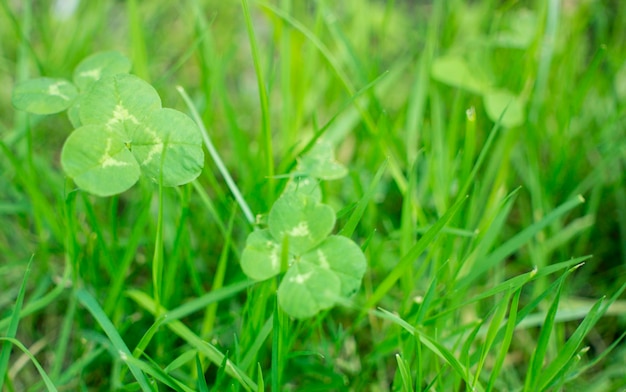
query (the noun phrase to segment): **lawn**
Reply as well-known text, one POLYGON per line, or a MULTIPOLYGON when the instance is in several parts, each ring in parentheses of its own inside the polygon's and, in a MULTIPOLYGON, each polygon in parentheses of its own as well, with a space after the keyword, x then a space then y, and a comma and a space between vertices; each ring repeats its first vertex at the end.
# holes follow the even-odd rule
POLYGON ((566 0, 469 0, 225 1, 0 1, 0 391, 530 391, 626 391, 626 4, 620 1, 566 0))

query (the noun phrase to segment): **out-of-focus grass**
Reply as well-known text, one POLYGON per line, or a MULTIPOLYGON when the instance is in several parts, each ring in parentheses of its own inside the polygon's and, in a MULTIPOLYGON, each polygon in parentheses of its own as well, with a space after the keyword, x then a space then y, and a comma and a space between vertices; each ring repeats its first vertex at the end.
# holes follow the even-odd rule
MULTIPOLYGON (((619 2, 567 1, 392 1, 354 0, 335 4, 325 1, 222 2, 197 0, 186 2, 80 2, 76 10, 63 17, 52 3, 0 1, 0 196, 0 334, 23 344, 58 389, 154 388, 151 380, 179 391, 205 387, 243 390, 264 384, 282 390, 540 390, 545 389, 616 390, 624 387, 624 282, 626 275, 626 126, 626 7, 619 2), (37 76, 67 77, 80 60, 95 51, 117 49, 133 59, 135 73, 151 81, 169 106, 188 110, 175 86, 181 85, 189 94, 231 176, 255 214, 265 214, 284 185, 283 175, 318 130, 335 145, 339 160, 351 169, 348 178, 324 184, 324 198, 338 210, 339 223, 365 250, 369 263, 362 289, 347 304, 300 323, 275 310, 275 283, 246 283, 237 262, 250 227, 211 159, 196 185, 164 190, 162 299, 165 318, 157 318, 143 293, 152 292, 151 261, 157 242, 157 189, 146 181, 118 197, 103 199, 76 192, 59 167, 59 152, 71 126, 64 116, 28 116, 11 108, 10 93, 15 82, 37 76), (30 256, 33 260, 22 305, 20 287, 30 256), (16 333, 10 328, 18 310, 20 317, 16 333), (387 162, 380 179, 374 175, 387 162)), ((4 390, 40 390, 44 385, 37 369, 14 346, 7 366, 4 390)))

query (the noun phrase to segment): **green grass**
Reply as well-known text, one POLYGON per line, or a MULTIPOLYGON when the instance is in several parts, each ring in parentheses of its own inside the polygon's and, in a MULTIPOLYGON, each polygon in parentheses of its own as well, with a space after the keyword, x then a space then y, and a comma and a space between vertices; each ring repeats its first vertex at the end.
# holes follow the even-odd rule
POLYGON ((626 7, 620 1, 373 1, 218 1, 82 2, 74 13, 63 19, 46 2, 0 0, 0 239, 0 391, 75 390, 222 391, 226 390, 445 391, 616 391, 626 389, 626 295, 626 7), (165 105, 186 112, 203 125, 206 163, 198 180, 178 188, 161 188, 145 179, 121 195, 102 199, 77 190, 60 168, 60 150, 72 127, 66 115, 34 116, 13 109, 10 93, 17 82, 41 76, 68 78, 83 57, 104 50, 118 50, 133 60, 133 73, 155 85, 165 105), (334 144, 337 159, 350 170, 346 178, 322 182, 323 200, 337 211, 336 233, 350 236, 365 252, 369 266, 358 294, 308 320, 293 320, 276 305, 277 279, 254 283, 245 277, 239 263, 246 239, 256 223, 263 222, 300 158, 320 137, 334 144))

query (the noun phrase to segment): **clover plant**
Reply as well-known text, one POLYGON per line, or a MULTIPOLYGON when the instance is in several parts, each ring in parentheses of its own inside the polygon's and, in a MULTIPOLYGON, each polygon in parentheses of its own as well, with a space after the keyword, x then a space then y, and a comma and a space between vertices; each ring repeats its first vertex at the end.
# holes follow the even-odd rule
POLYGON ((334 210, 327 204, 322 203, 318 180, 340 178, 348 171, 334 160, 330 146, 323 142, 317 145, 301 159, 297 176, 293 177, 269 212, 266 228, 255 230, 248 237, 241 258, 242 269, 250 278, 261 281, 271 278, 285 272, 278 289, 278 303, 286 313, 296 318, 305 318, 313 316, 322 310, 333 307, 341 297, 351 296, 359 289, 366 267, 366 259, 358 245, 349 238, 331 234, 336 218, 334 210))
POLYGON ((132 63, 119 52, 103 52, 88 57, 76 67, 73 77, 73 83, 62 79, 40 78, 19 83, 14 90, 12 101, 16 108, 37 114, 51 114, 66 110, 72 124, 76 129, 69 135, 62 149, 61 162, 64 171, 83 190, 99 196, 108 196, 124 192, 136 183, 142 173, 153 181, 166 186, 176 186, 190 182, 200 174, 204 161, 200 131, 191 118, 179 111, 162 107, 159 95, 150 84, 129 73, 132 63))

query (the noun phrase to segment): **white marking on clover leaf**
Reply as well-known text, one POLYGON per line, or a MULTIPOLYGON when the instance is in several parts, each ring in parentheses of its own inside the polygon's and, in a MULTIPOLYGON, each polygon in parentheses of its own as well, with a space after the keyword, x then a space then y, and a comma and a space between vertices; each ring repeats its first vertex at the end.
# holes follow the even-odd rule
POLYGON ((273 269, 278 268, 280 263, 278 251, 279 248, 274 243, 268 240, 267 244, 268 248, 272 249, 269 257, 270 257, 271 266, 273 269))
POLYGON ((129 165, 129 163, 122 161, 117 160, 110 155, 113 140, 111 138, 107 139, 107 145, 103 156, 100 162, 102 167, 121 166, 125 166, 129 165))
POLYGON ((307 221, 301 221, 300 223, 287 232, 287 234, 293 237, 305 237, 310 235, 311 234, 309 230, 308 223, 307 221))
POLYGON ((326 256, 322 250, 321 249, 317 249, 317 255, 319 260, 320 266, 326 269, 330 269, 330 265, 326 256))
POLYGON ((139 121, 132 115, 128 111, 128 110, 121 105, 118 104, 115 108, 112 114, 113 116, 105 125, 110 128, 113 125, 125 121, 130 121, 134 124, 139 124, 139 121))
POLYGON ((64 85, 64 83, 62 82, 56 82, 58 83, 51 84, 48 88, 48 94, 53 96, 57 96, 65 100, 71 100, 68 96, 64 94, 60 91, 59 87, 64 85))
POLYGON ((309 272, 305 274, 299 274, 295 276, 290 278, 289 281, 297 284, 303 284, 311 277, 313 273, 311 272, 309 272))
POLYGON ((101 75, 102 68, 100 67, 98 68, 93 69, 86 71, 81 72, 78 74, 82 77, 91 78, 95 80, 96 80, 100 79, 101 75))
POLYGON ((154 156, 163 152, 163 148, 164 146, 163 141, 152 128, 147 127, 143 130, 147 133, 152 137, 153 146, 148 152, 147 156, 141 163, 141 165, 147 165, 152 160, 154 156))

